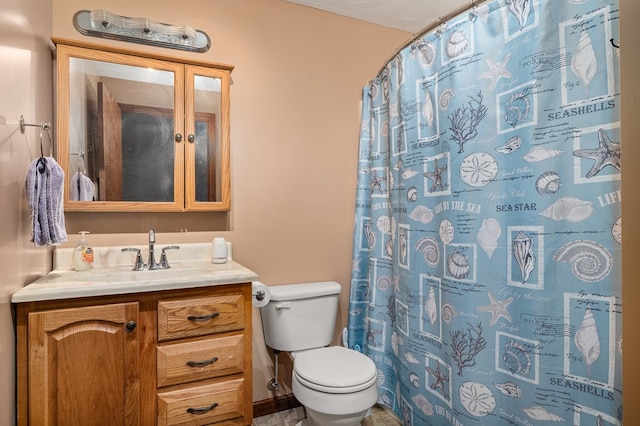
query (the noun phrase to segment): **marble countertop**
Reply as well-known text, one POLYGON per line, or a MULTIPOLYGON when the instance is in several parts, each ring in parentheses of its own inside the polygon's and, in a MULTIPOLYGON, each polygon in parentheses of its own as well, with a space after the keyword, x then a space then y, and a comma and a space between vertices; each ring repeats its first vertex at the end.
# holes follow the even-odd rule
MULTIPOLYGON (((255 273, 229 258, 227 262, 222 264, 212 264, 211 259, 211 244, 198 243, 179 245, 181 249, 166 251, 171 269, 146 271, 132 271, 136 254, 132 252, 121 252, 122 247, 94 247, 94 260, 93 269, 86 271, 74 271, 71 263, 73 248, 56 249, 54 253, 54 268, 51 272, 14 293, 11 299, 12 304, 37 301, 138 293, 153 291, 194 288, 254 281, 258 278, 255 273)), ((159 260, 161 249, 167 245, 156 244, 156 260, 159 260)), ((149 249, 140 247, 146 263, 149 249)))

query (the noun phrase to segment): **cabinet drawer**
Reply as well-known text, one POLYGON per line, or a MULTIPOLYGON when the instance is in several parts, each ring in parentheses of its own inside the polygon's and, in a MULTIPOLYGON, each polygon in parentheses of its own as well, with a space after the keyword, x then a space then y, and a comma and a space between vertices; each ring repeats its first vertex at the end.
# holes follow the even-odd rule
POLYGON ((219 383, 201 386, 196 386, 182 390, 158 393, 158 426, 181 425, 204 425, 244 416, 244 379, 239 379, 219 383))
POLYGON ((240 330, 244 328, 244 317, 243 296, 239 292, 226 295, 188 299, 158 301, 158 341, 179 338, 197 336, 229 331, 240 330))
POLYGON ((159 387, 223 376, 233 374, 242 373, 244 365, 244 336, 239 335, 224 337, 210 338, 192 342, 176 343, 157 347, 157 386, 159 387))

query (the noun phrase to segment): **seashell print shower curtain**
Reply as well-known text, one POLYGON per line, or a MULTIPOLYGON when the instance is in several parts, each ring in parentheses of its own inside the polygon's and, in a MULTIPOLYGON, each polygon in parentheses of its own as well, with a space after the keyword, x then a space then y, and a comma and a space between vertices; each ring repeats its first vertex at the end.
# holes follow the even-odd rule
POLYGON ((379 402, 392 408, 407 425, 622 425, 621 244, 620 172, 621 168, 618 14, 618 0, 491 0, 469 9, 404 47, 363 90, 353 264, 349 312, 348 345, 372 358, 378 369, 379 402))

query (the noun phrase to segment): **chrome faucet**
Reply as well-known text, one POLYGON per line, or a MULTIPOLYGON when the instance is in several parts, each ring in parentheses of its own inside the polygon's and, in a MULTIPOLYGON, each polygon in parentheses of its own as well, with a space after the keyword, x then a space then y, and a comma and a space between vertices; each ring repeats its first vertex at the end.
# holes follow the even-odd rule
POLYGON ((154 248, 156 240, 155 237, 155 232, 153 228, 149 230, 149 254, 147 266, 149 270, 153 270, 158 268, 159 265, 155 262, 154 248))
POLYGON ((143 263, 140 249, 130 247, 121 249, 122 252, 132 251, 136 253, 136 261, 133 270, 136 271, 148 270, 169 269, 170 267, 165 250, 174 249, 178 249, 181 247, 174 245, 162 248, 161 258, 159 263, 156 262, 155 257, 155 245, 156 241, 154 229, 149 229, 149 255, 147 264, 143 263))

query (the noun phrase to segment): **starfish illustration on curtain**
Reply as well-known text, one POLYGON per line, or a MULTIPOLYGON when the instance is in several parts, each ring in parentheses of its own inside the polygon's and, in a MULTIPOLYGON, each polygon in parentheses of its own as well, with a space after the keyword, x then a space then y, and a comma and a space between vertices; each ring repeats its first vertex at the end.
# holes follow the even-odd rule
POLYGON ((492 292, 488 292, 488 297, 490 298, 491 304, 487 305, 478 306, 476 310, 481 311, 490 312, 491 314, 490 324, 491 326, 495 325, 500 318, 505 318, 508 322, 512 323, 512 319, 507 309, 507 308, 513 301, 513 297, 510 297, 504 300, 498 300, 492 292))
POLYGON ((433 172, 425 172, 424 175, 427 178, 433 180, 433 182, 429 190, 432 194, 438 187, 442 190, 444 190, 443 180, 442 176, 447 169, 447 165, 441 166, 443 167, 438 167, 437 159, 435 159, 435 168, 433 172))
POLYGON ((437 362, 437 366, 436 369, 427 366, 426 369, 427 373, 432 376, 434 380, 430 387, 431 389, 435 390, 440 387, 445 398, 448 398, 448 396, 445 384, 449 381, 449 377, 444 374, 440 371, 440 362, 437 362))
POLYGON ((497 85, 498 81, 502 78, 511 78, 511 73, 506 69, 506 65, 509 60, 512 54, 508 52, 500 62, 496 62, 490 58, 486 58, 486 61, 490 69, 489 70, 478 75, 478 79, 485 79, 487 78, 491 80, 490 91, 494 91, 497 85))
POLYGON ((574 156, 585 158, 594 159, 595 163, 586 175, 586 178, 590 178, 598 174, 602 169, 608 165, 612 166, 619 170, 621 169, 620 158, 621 154, 620 143, 616 143, 612 141, 603 129, 599 129, 598 132, 599 146, 595 149, 582 149, 574 151, 574 156))

